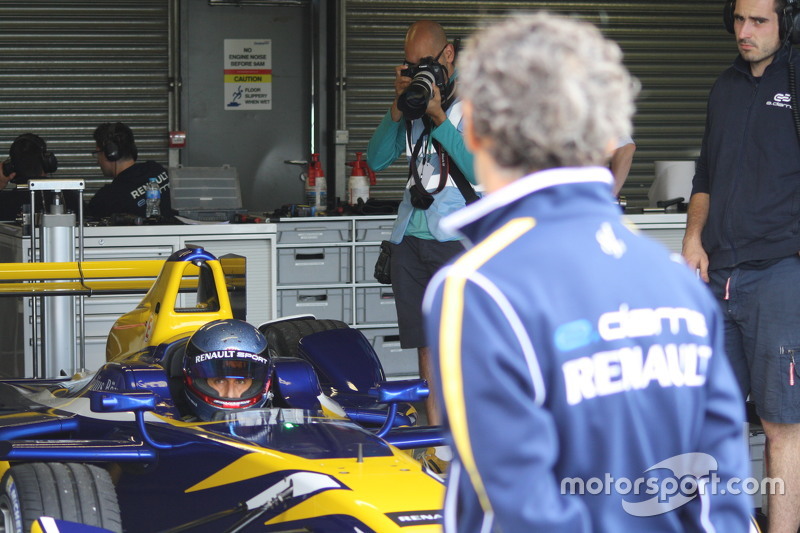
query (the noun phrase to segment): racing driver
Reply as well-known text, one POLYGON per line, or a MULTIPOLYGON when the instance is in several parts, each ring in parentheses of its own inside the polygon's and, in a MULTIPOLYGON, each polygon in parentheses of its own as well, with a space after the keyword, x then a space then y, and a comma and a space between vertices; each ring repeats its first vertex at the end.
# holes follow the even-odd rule
POLYGON ((183 360, 185 395, 193 412, 200 420, 209 421, 219 417, 225 411, 262 407, 269 401, 271 395, 269 391, 273 368, 273 364, 267 352, 267 340, 256 328, 243 320, 223 319, 210 322, 199 328, 188 341, 183 360))

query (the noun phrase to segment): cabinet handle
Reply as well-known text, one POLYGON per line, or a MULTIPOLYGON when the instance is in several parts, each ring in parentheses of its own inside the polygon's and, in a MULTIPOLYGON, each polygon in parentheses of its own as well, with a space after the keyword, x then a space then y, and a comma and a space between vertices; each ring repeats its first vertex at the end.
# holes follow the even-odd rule
POLYGON ((325 255, 323 251, 320 253, 296 253, 294 258, 298 261, 319 260, 324 260, 325 255))
POLYGON ((304 303, 317 302, 322 302, 327 301, 327 295, 298 295, 298 302, 304 303))

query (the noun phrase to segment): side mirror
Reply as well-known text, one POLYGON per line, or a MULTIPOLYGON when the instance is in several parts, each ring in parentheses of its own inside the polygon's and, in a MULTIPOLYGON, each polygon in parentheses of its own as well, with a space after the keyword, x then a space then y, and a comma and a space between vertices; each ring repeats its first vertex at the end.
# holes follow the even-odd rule
POLYGON ((130 411, 135 412, 154 411, 156 402, 154 393, 149 392, 127 393, 123 394, 100 391, 90 391, 89 395, 90 399, 90 407, 93 412, 110 413, 126 412, 130 411))
POLYGON ((407 402, 417 402, 425 399, 429 394, 429 388, 426 381, 422 379, 414 379, 410 380, 386 381, 379 382, 375 389, 370 389, 369 394, 378 398, 381 402, 389 404, 389 408, 387 413, 385 422, 376 435, 382 438, 386 436, 394 424, 394 421, 397 415, 398 403, 407 402))
POLYGON ((370 395, 375 396, 383 403, 416 402, 422 401, 429 396, 430 390, 426 380, 422 379, 412 379, 408 380, 386 381, 379 382, 376 388, 370 390, 370 395))
POLYGON ((144 421, 144 413, 155 411, 156 395, 151 392, 138 392, 116 393, 101 391, 89 391, 90 409, 95 412, 108 413, 133 412, 142 440, 153 448, 164 450, 182 447, 192 443, 186 442, 176 445, 155 442, 149 434, 144 421))

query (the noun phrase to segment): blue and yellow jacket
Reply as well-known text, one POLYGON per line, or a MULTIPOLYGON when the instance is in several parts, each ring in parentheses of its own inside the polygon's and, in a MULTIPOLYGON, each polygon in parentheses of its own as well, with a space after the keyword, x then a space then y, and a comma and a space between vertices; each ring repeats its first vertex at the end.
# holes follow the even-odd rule
POLYGON ((719 492, 730 479, 749 477, 749 463, 743 432, 743 400, 724 353, 722 321, 717 305, 706 288, 659 244, 637 235, 627 227, 611 197, 611 174, 603 168, 545 170, 518 180, 445 219, 444 227, 461 233, 472 246, 431 281, 425 300, 428 332, 455 454, 449 475, 445 509, 445 532, 622 531, 747 531, 750 495, 719 492), (707 486, 716 478, 717 486, 698 496, 690 484, 707 486), (684 479, 684 494, 671 488, 684 479))

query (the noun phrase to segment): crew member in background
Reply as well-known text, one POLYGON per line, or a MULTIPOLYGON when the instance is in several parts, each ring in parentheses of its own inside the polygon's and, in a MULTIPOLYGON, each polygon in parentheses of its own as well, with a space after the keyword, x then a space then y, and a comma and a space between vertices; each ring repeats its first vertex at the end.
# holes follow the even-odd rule
POLYGON ((26 184, 30 179, 46 177, 57 170, 58 162, 56 156, 48 150, 45 141, 39 136, 32 133, 26 133, 17 137, 12 144, 9 151, 9 158, 2 163, 2 176, 0 176, 0 185, 3 190, 0 194, 0 221, 12 221, 16 220, 21 211, 23 206, 30 203, 30 191, 26 189, 13 189, 8 184, 26 184))
POLYGON ((132 130, 125 123, 102 123, 93 133, 96 149, 93 153, 105 177, 113 180, 97 191, 86 207, 86 215, 96 218, 108 217, 117 214, 127 214, 142 217, 146 217, 146 185, 149 179, 155 177, 160 186, 161 192, 160 205, 162 216, 167 217, 172 215, 168 171, 159 163, 152 161, 137 163, 138 151, 132 130))
MULTIPOLYGON (((456 92, 455 48, 447 39, 444 29, 437 22, 422 20, 411 25, 406 35, 404 47, 405 63, 395 67, 394 101, 369 142, 367 156, 369 167, 378 172, 394 162, 401 153, 407 153, 410 169, 410 175, 392 232, 391 276, 398 317, 399 335, 402 348, 418 348, 420 376, 428 380, 432 387, 429 350, 425 335, 421 307, 424 291, 433 274, 444 264, 464 249, 460 241, 442 231, 438 225, 441 218, 463 207, 466 202, 454 179, 475 183, 472 156, 463 145, 461 104, 456 92), (408 120, 398 104, 421 65, 439 81, 432 86, 432 95, 420 118, 408 120), (439 192, 442 156, 443 152, 450 169, 439 192), (412 170, 418 173, 418 180, 411 176, 412 170), (463 178, 453 177, 459 170, 463 178)), ((439 424, 440 420, 433 391, 426 403, 428 423, 439 424)))
POLYGON ((682 252, 692 271, 708 282, 724 311, 726 334, 726 350, 744 396, 749 394, 767 436, 767 477, 783 479, 784 492, 769 495, 768 512, 769 532, 797 533, 800 522, 800 359, 794 356, 800 347, 800 237, 798 230, 800 191, 800 145, 792 108, 800 104, 789 97, 798 89, 790 87, 790 61, 800 71, 800 55, 791 45, 800 42, 800 8, 797 1, 775 0, 729 0, 725 6, 725 26, 735 37, 739 53, 732 65, 720 75, 709 93, 705 132, 694 176, 682 252))
POLYGON ((617 147, 613 153, 609 163, 609 167, 614 177, 614 185, 611 193, 616 197, 618 197, 631 169, 633 157, 636 150, 636 146, 631 136, 627 136, 618 140, 617 147))
POLYGON ((612 195, 613 178, 605 163, 618 138, 630 134, 635 84, 624 67, 620 48, 588 23, 542 13, 516 17, 474 35, 460 62, 466 143, 474 155, 476 174, 487 196, 445 219, 441 226, 464 234, 469 249, 434 277, 425 296, 427 328, 455 458, 450 466, 444 513, 444 533, 564 531, 569 532, 694 531, 747 532, 752 497, 733 484, 749 477, 749 462, 744 435, 744 404, 725 354, 721 312, 707 289, 660 244, 634 233, 623 223, 612 195), (670 481, 683 488, 670 492, 670 481))

